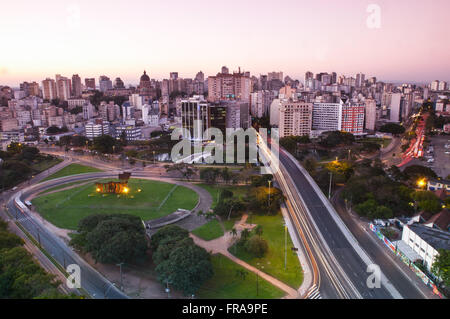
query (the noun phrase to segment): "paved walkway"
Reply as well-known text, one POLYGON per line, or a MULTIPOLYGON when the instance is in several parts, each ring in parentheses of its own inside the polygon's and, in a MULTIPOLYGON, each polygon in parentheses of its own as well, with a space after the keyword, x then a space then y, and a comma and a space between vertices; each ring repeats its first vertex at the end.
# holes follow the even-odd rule
POLYGON ((222 237, 209 241, 206 241, 190 233, 191 237, 198 246, 202 247, 212 254, 220 253, 221 254, 250 271, 258 275, 273 285, 287 293, 284 299, 294 299, 299 297, 298 291, 277 279, 261 271, 255 267, 245 262, 228 252, 228 248, 234 244, 240 236, 241 232, 245 229, 252 229, 257 226, 254 224, 247 224, 246 222, 248 215, 245 214, 240 221, 235 224, 235 228, 237 232, 237 236, 234 237, 230 232, 226 232, 222 237))

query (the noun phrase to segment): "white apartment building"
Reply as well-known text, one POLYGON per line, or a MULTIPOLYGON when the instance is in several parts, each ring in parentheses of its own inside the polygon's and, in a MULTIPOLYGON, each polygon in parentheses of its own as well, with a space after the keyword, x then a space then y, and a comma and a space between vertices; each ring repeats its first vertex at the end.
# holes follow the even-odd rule
POLYGON ((312 126, 313 130, 324 131, 340 131, 342 128, 342 109, 343 103, 313 103, 312 122, 312 126))
POLYGON ((279 129, 279 136, 280 138, 288 136, 309 136, 311 131, 312 123, 312 116, 313 104, 300 101, 294 101, 291 100, 287 101, 283 101, 280 108, 279 129))
POLYGON ((435 258, 439 254, 438 249, 443 249, 450 250, 450 233, 418 224, 413 224, 411 225, 405 225, 403 229, 402 240, 404 242, 416 252, 422 259, 425 267, 430 271, 435 258))
POLYGON ((110 134, 110 130, 109 123, 105 121, 97 120, 95 121, 89 122, 85 124, 85 134, 88 139, 92 139, 100 136, 110 134))

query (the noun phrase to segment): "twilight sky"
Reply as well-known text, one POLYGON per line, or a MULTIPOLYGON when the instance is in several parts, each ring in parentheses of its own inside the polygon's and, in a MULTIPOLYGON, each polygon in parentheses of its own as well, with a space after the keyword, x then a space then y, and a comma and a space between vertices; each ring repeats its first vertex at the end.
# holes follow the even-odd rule
POLYGON ((16 86, 23 81, 41 81, 58 73, 68 77, 77 72, 83 78, 105 74, 113 80, 118 76, 127 84, 137 82, 144 69, 153 78, 167 78, 170 71, 178 71, 181 77, 193 77, 201 69, 207 76, 216 74, 222 65, 227 65, 231 72, 239 67, 257 76, 272 71, 283 71, 285 75, 303 80, 305 71, 320 72, 335 72, 349 76, 359 72, 387 81, 404 81, 427 82, 435 79, 450 80, 450 0, 270 0, 129 0, 125 1, 97 0, 38 0, 4 0, 0 12, 0 84, 16 86), (380 28, 370 28, 366 20, 375 13, 366 11, 371 3, 380 7, 380 28))

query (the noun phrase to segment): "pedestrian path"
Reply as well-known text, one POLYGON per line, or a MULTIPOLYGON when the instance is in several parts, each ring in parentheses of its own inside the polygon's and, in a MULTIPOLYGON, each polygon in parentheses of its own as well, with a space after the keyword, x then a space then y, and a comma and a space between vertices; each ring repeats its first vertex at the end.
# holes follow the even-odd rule
POLYGON ((234 244, 239 235, 243 229, 251 229, 257 225, 246 224, 247 215, 244 215, 240 221, 235 224, 235 228, 238 234, 238 236, 233 236, 230 232, 226 232, 223 236, 210 241, 206 241, 190 233, 191 237, 198 246, 202 247, 212 254, 220 253, 221 254, 250 271, 258 275, 273 285, 286 293, 286 296, 282 299, 292 299, 299 298, 298 291, 277 279, 271 276, 251 265, 231 254, 227 249, 234 244))

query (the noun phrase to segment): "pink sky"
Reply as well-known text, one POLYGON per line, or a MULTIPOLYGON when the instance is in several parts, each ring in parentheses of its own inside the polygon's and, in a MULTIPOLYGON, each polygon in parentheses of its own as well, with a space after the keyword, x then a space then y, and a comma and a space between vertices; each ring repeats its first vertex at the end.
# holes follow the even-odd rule
POLYGON ((286 75, 303 80, 304 72, 311 69, 314 73, 334 71, 349 76, 359 72, 385 80, 427 82, 435 79, 450 80, 450 24, 448 16, 450 1, 446 0, 306 0, 267 1, 263 0, 229 0, 225 1, 207 0, 140 0, 116 1, 93 0, 52 1, 4 0, 0 13, 0 84, 16 86, 23 81, 41 81, 58 73, 67 76, 77 73, 82 77, 97 77, 103 73, 111 78, 120 77, 127 83, 136 83, 144 68, 152 78, 167 78, 170 71, 178 71, 181 77, 192 77, 201 69, 207 76, 217 73, 223 64, 236 71, 239 66, 257 76, 272 71, 282 71, 286 75), (369 14, 365 10, 371 2, 381 7, 381 28, 369 29, 366 23, 369 14))

